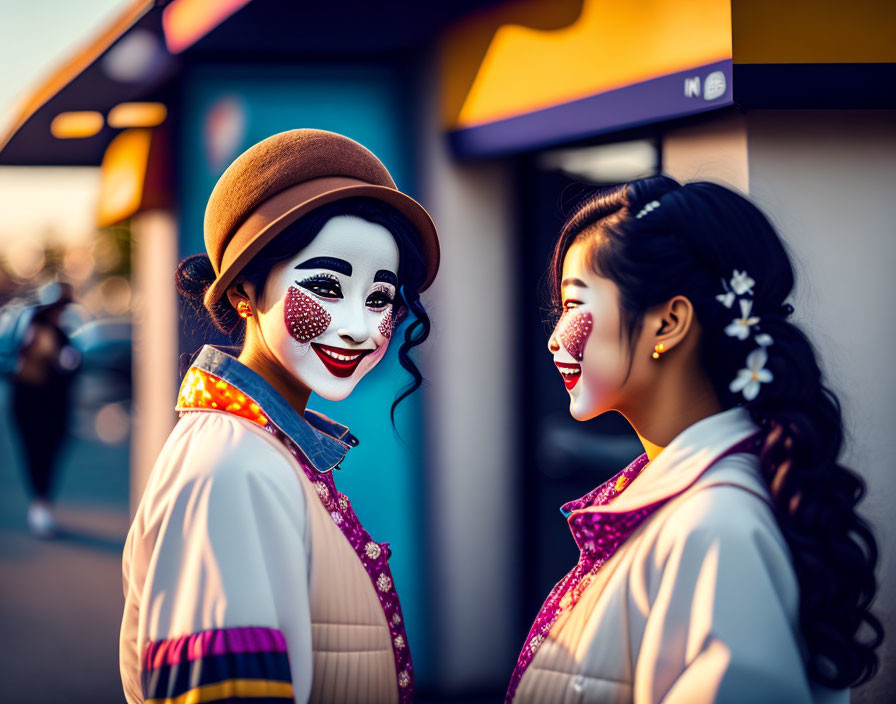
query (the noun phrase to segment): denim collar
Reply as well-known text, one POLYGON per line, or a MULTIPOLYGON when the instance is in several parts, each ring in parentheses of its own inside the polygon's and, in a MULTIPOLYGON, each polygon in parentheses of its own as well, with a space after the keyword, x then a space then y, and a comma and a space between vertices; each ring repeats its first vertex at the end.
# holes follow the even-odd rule
POLYGON ((351 434, 346 426, 336 422, 317 412, 306 409, 302 418, 273 387, 258 374, 226 352, 210 345, 204 345, 191 365, 222 379, 237 388, 259 405, 268 419, 295 442, 318 472, 328 472, 338 467, 350 448, 358 444, 358 440, 351 434))

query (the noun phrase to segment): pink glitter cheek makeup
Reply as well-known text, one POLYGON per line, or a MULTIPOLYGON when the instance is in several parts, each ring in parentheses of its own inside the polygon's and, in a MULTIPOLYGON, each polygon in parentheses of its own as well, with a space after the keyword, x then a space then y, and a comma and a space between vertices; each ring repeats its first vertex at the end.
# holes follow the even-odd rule
POLYGON ((378 330, 385 339, 390 340, 393 333, 394 327, 394 321, 391 307, 384 314, 383 318, 378 326, 378 330))
POLYGON ((290 286, 288 290, 284 310, 284 318, 287 329, 292 337, 301 343, 307 343, 324 332, 330 325, 331 317, 323 307, 294 286, 290 286))
POLYGON ((591 313, 577 313, 570 313, 563 322, 559 336, 561 344, 577 362, 582 362, 586 344, 593 327, 593 319, 591 313))

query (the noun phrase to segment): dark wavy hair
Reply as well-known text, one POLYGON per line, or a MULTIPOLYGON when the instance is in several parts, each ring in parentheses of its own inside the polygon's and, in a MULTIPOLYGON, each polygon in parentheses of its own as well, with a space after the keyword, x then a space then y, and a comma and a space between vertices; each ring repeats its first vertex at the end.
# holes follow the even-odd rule
MULTIPOLYGON (((398 289, 393 305, 393 317, 399 324, 413 312, 413 321, 404 328, 404 337, 398 351, 399 364, 413 377, 411 383, 400 393, 391 406, 390 415, 393 421, 397 405, 422 385, 423 377, 410 355, 411 349, 426 341, 430 331, 430 321, 419 295, 427 271, 419 234, 407 218, 386 203, 370 197, 355 197, 335 201, 312 210, 288 227, 264 247, 240 273, 232 285, 250 282, 258 292, 264 289, 270 270, 278 263, 293 257, 312 241, 331 218, 342 215, 352 215, 383 226, 392 234, 399 248, 398 289)), ((197 254, 182 260, 175 273, 175 283, 180 296, 201 316, 209 316, 216 327, 236 341, 243 342, 245 334, 245 320, 240 317, 225 295, 209 309, 204 306, 204 295, 216 276, 207 254, 197 254)))
POLYGON ((800 589, 800 622, 807 649, 807 670, 811 679, 835 689, 858 685, 873 677, 878 667, 877 648, 883 640, 882 624, 869 610, 877 588, 874 572, 879 552, 872 531, 855 510, 866 489, 860 476, 837 462, 844 436, 840 403, 834 393, 824 385, 814 349, 804 333, 787 319, 793 308, 784 302, 794 287, 794 270, 782 241, 761 211, 743 196, 720 185, 701 181, 684 185, 661 175, 598 191, 585 198, 566 221, 555 248, 548 277, 554 310, 558 311, 563 260, 568 248, 579 239, 589 243, 592 270, 617 284, 629 351, 648 309, 681 294, 689 299, 700 325, 699 358, 724 409, 743 403, 729 388, 752 346, 723 332, 733 313, 715 299, 734 270, 747 271, 753 280, 753 314, 760 317, 759 329, 773 338, 766 365, 775 378, 745 407, 766 435, 759 455, 760 468, 769 486, 777 521, 790 549, 800 589), (659 202, 637 218, 646 204, 659 202))

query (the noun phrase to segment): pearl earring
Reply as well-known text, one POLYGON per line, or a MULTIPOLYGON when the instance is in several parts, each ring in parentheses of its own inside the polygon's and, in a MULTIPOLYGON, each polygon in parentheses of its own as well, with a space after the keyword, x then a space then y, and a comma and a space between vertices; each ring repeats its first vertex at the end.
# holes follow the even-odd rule
POLYGON ((664 343, 658 343, 655 345, 655 349, 651 356, 655 359, 659 359, 660 355, 665 352, 665 347, 664 343))

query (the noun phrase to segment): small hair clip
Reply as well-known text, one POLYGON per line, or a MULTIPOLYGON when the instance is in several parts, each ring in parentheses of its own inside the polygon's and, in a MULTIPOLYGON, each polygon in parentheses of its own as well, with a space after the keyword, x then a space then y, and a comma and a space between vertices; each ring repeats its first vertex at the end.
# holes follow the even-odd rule
POLYGON ((640 219, 660 206, 660 202, 657 200, 653 200, 645 205, 637 214, 635 217, 636 219, 640 219))
POLYGON ((787 303, 783 303, 780 307, 778 311, 778 315, 782 317, 786 318, 794 313, 794 308, 791 304, 787 303))

